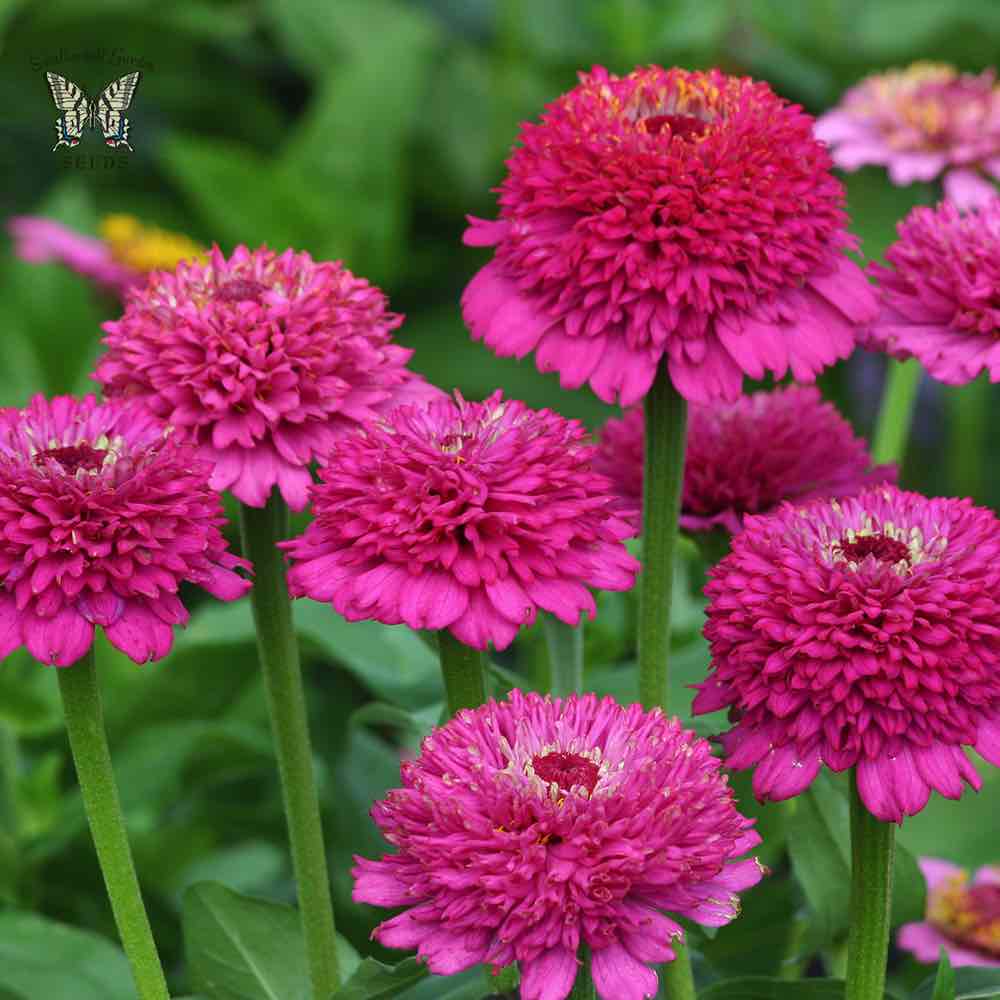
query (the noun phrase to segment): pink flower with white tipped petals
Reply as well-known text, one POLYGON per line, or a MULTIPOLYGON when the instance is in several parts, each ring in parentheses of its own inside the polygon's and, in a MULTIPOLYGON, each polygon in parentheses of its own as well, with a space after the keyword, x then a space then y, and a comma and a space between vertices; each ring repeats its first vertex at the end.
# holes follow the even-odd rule
POLYGON ((730 554, 710 571, 706 631, 712 654, 711 672, 694 701, 695 714, 729 708, 733 727, 721 737, 727 765, 736 769, 754 768, 753 791, 762 800, 786 800, 807 788, 824 765, 837 772, 856 767, 858 790, 868 810, 880 820, 898 822, 923 810, 932 791, 957 800, 965 783, 978 790, 982 781, 965 754, 966 746, 1000 767, 1000 525, 993 513, 966 500, 927 497, 883 485, 841 500, 814 500, 797 507, 787 502, 774 514, 746 518, 743 532, 734 537, 730 554))
POLYGON ((601 1000, 645 1000, 657 995, 657 976, 649 965, 674 959, 673 943, 684 936, 676 915, 710 927, 727 924, 740 913, 737 893, 758 883, 764 872, 756 859, 742 857, 761 840, 733 805, 733 794, 706 742, 654 710, 584 695, 555 700, 514 690, 506 701, 464 711, 425 739, 418 759, 401 765, 402 785, 373 806, 373 819, 398 852, 376 861, 356 857, 354 900, 406 910, 377 927, 373 937, 389 948, 414 948, 435 974, 450 975, 482 962, 498 967, 519 962, 522 1000, 566 1000, 578 973, 580 944, 589 946, 594 983, 601 1000))
POLYGON ((61 397, 49 401, 37 395, 24 410, 0 409, 0 520, 6 526, 0 539, 0 658, 23 645, 40 662, 65 667, 84 655, 93 643, 95 626, 100 625, 111 643, 139 663, 162 658, 171 649, 174 626, 186 624, 189 615, 177 594, 182 581, 197 584, 221 600, 236 600, 251 584, 234 571, 250 565, 230 553, 219 528, 225 523, 218 496, 207 487, 208 465, 138 405, 61 397))
POLYGON ((875 297, 860 269, 842 253, 857 244, 846 230, 843 186, 831 175, 829 153, 812 135, 812 118, 774 94, 766 84, 723 74, 649 66, 619 78, 599 66, 580 76, 580 85, 548 106, 539 124, 524 124, 499 191, 500 218, 493 222, 470 218, 466 244, 495 247, 494 259, 477 273, 463 293, 463 315, 473 335, 501 356, 522 357, 533 351, 540 371, 558 371, 564 388, 589 385, 603 401, 629 406, 645 396, 663 359, 675 388, 691 402, 736 399, 744 374, 760 379, 767 371, 812 383, 820 370, 853 351, 856 325, 867 323, 877 312, 875 297))
POLYGON ((109 396, 136 398, 188 440, 193 441, 214 466, 210 485, 219 491, 229 489, 240 501, 261 508, 275 485, 292 510, 304 508, 310 483, 309 463, 328 451, 336 437, 393 405, 443 395, 404 366, 413 352, 393 343, 390 335, 403 318, 388 311, 383 293, 336 262, 314 262, 308 254, 288 250, 279 255, 264 248, 251 252, 241 245, 228 260, 214 247, 207 263, 180 263, 174 273, 154 272, 145 288, 131 292, 123 318, 104 324, 106 351, 94 375, 109 396))
POLYGON ((635 532, 610 509, 614 501, 608 480, 591 469, 595 450, 583 425, 547 410, 533 411, 497 392, 483 403, 467 403, 460 395, 421 407, 405 406, 338 441, 319 472, 324 482, 310 490, 315 519, 302 536, 282 544, 293 561, 288 577, 291 594, 329 603, 349 620, 370 619, 422 629, 448 629, 463 643, 484 650, 490 641, 499 650, 510 644, 522 626, 533 624, 539 607, 576 626, 582 614, 595 615, 595 602, 588 588, 630 590, 639 566, 622 543, 635 532))

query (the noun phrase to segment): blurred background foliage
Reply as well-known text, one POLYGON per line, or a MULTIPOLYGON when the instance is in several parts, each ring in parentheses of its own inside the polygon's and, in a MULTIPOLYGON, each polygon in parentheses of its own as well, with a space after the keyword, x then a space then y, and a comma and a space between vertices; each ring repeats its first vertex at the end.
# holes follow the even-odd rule
MULTIPOLYGON (((88 233, 106 213, 123 212, 229 250, 238 242, 307 249, 317 258, 338 258, 388 291, 393 307, 408 316, 398 340, 416 349, 413 366, 438 383, 479 399, 495 388, 597 425, 613 412, 585 391, 566 393, 530 364, 497 359, 469 339, 457 309, 461 289, 486 257, 459 242, 466 213, 488 216, 518 124, 575 83, 576 70, 600 63, 620 73, 647 62, 707 67, 768 79, 777 91, 816 114, 833 105, 846 87, 870 72, 924 57, 980 71, 1000 53, 1000 6, 993 0, 524 0, 160 0, 1 0, 4 177, 0 214, 42 213, 88 233), (54 68, 92 93, 132 67, 145 70, 131 113, 134 150, 125 166, 104 170, 100 143, 87 138, 75 152, 95 155, 96 165, 66 166, 64 154, 50 152, 55 114, 42 71, 54 68), (101 48, 103 58, 73 58, 101 48)), ((292 895, 277 788, 247 608, 201 605, 168 661, 138 669, 107 646, 100 650, 109 726, 142 881, 174 983, 190 987, 180 922, 182 890, 203 878, 279 900, 292 895)), ((323 607, 299 605, 340 928, 364 954, 377 911, 350 903, 350 855, 384 850, 366 814, 372 800, 397 781, 399 758, 438 717, 442 700, 433 652, 413 634, 372 624, 347 625, 323 607)), ((54 946, 25 910, 114 936, 67 759, 54 679, 18 653, 0 666, 0 906, 0 995, 21 997, 17 976, 25 961, 49 961, 54 946)), ((15 259, 7 246, 0 263, 0 405, 22 405, 32 392, 87 391, 102 320, 115 317, 118 306, 57 265, 34 266, 15 259)), ((788 822, 803 837, 816 837, 820 816, 756 810, 738 778, 744 808, 759 812, 777 875, 747 897, 748 918, 702 943, 711 971, 773 973, 792 915, 806 922, 811 950, 836 953, 846 920, 834 870, 793 850, 794 883, 782 848, 788 822)), ((957 392, 925 381, 903 482, 930 493, 964 493, 997 507, 997 430, 985 415, 996 395, 990 386, 968 386, 980 406, 954 407, 957 392)), ((900 840, 914 852, 944 855, 965 864, 996 863, 1000 782, 991 776, 983 792, 956 805, 939 800, 904 826, 900 840)), ((937 197, 931 187, 892 188, 879 169, 845 176, 852 222, 867 257, 881 256, 906 210, 937 197)), ((588 630, 589 686, 632 698, 631 597, 603 594, 598 622, 588 630)), ((684 711, 707 663, 697 594, 702 567, 689 552, 684 606, 677 617, 678 672, 673 704, 684 711)), ((884 360, 861 353, 823 377, 823 389, 866 434, 877 407, 884 360)), ((544 645, 530 633, 496 668, 496 685, 545 683, 544 645)), ((86 998, 76 975, 47 984, 46 998, 86 998)), ((895 980, 913 985, 927 970, 899 961, 895 980)), ((468 977, 453 996, 480 997, 482 982, 468 977)), ((102 945, 73 940, 77 955, 102 945)), ((118 996, 107 980, 92 995, 118 996)), ((920 910, 919 893, 908 904, 911 920, 920 910)), ((437 996, 426 984, 407 996, 437 996)))

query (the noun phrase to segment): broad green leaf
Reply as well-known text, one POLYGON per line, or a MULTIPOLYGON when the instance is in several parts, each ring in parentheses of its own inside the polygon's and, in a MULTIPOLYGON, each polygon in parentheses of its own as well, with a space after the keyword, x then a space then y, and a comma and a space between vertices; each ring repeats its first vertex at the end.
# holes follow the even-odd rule
MULTIPOLYGON (((184 895, 183 912, 184 941, 193 985, 215 1000, 309 1000, 310 988, 305 952, 298 913, 290 907, 240 895, 217 883, 205 882, 191 887, 184 895)), ((346 975, 351 975, 358 962, 356 953, 346 941, 338 937, 338 954, 346 975)))
POLYGON ((25 650, 19 648, 0 662, 0 720, 21 736, 39 736, 62 728, 62 709, 53 668, 43 666, 33 660, 25 650))
POLYGON ((946 949, 942 947, 940 953, 940 958, 933 991, 932 1000, 955 1000, 956 991, 955 980, 955 972, 952 966, 946 949))
POLYGON ((135 1000, 135 989, 129 965, 123 953, 104 937, 32 914, 12 911, 0 914, 0 988, 24 1000, 135 1000))
POLYGON ((428 972, 426 965, 418 962, 415 958, 408 958, 398 964, 390 966, 371 958, 365 958, 357 967, 353 973, 334 994, 331 1000, 398 1000, 401 990, 427 976, 428 972))
POLYGON ((942 966, 939 966, 937 973, 924 981, 912 995, 911 1000, 940 1000, 944 997, 960 1000, 1000 1000, 1000 967, 960 967, 952 970, 953 984, 953 992, 938 994, 939 984, 942 978, 942 966))
POLYGON ((813 979, 797 981, 790 981, 764 977, 749 976, 714 983, 699 993, 699 1000, 843 1000, 845 985, 843 981, 830 979, 813 979))
POLYGON ((400 994, 398 1000, 483 1000, 484 995, 490 990, 485 984, 488 979, 480 965, 458 975, 445 977, 433 975, 429 975, 400 994))

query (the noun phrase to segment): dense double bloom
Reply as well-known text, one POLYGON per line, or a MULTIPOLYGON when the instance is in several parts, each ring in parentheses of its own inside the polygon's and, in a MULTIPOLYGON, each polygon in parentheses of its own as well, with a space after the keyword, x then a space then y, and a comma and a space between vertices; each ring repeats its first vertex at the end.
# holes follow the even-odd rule
POLYGON ((660 713, 587 695, 554 700, 514 690, 506 701, 463 711, 424 741, 419 758, 401 765, 402 785, 373 806, 372 817, 397 852, 378 861, 356 858, 354 899, 380 906, 407 908, 375 929, 375 938, 388 947, 415 948, 434 973, 450 975, 483 961, 497 967, 519 962, 522 1000, 565 1000, 577 975, 581 942, 590 947, 594 983, 602 1000, 642 1000, 656 995, 657 977, 647 964, 672 960, 682 927, 663 911, 709 926, 724 926, 740 912, 736 893, 759 882, 764 871, 754 858, 741 858, 761 840, 734 806, 732 793, 707 743, 660 713))
POLYGON ((881 485, 851 498, 784 505, 773 515, 746 518, 744 531, 733 539, 731 553, 710 571, 706 632, 712 652, 711 674, 693 702, 696 714, 728 707, 733 728, 721 737, 729 767, 754 768, 753 787, 759 799, 781 800, 803 792, 824 764, 837 772, 855 766, 859 793, 867 808, 881 820, 899 822, 924 808, 932 789, 949 798, 959 799, 965 782, 978 789, 982 782, 963 749, 971 746, 992 765, 1000 765, 1000 523, 992 513, 965 500, 926 497, 881 485))
POLYGON ((121 297, 132 287, 144 283, 149 272, 155 269, 173 269, 180 260, 198 258, 204 254, 203 249, 184 235, 144 225, 132 216, 117 214, 102 219, 99 238, 84 235, 60 223, 43 217, 27 216, 11 217, 7 227, 15 241, 16 252, 22 259, 34 262, 56 261, 92 281, 99 287, 121 297))
POLYGON ((948 384, 965 384, 985 370, 991 381, 1000 381, 1000 197, 995 196, 975 210, 963 215, 947 201, 934 208, 916 207, 898 226, 899 239, 886 250, 887 266, 872 264, 869 269, 881 285, 883 308, 877 321, 867 330, 861 341, 865 346, 904 360, 915 356, 933 377, 948 384))
POLYGON ((263 507, 275 484, 293 510, 306 505, 310 461, 328 451, 337 434, 373 417, 384 404, 441 395, 404 366, 413 352, 393 343, 390 335, 403 318, 388 311, 384 293, 337 263, 314 262, 308 254, 288 250, 279 255, 264 248, 251 252, 241 245, 228 260, 214 247, 207 262, 181 263, 174 273, 154 272, 145 288, 132 290, 122 319, 105 324, 107 352, 94 373, 109 397, 136 398, 198 448, 213 465, 211 484, 215 490, 227 490, 249 506, 263 507))
POLYGON ((1000 967, 1000 867, 984 867, 977 872, 971 882, 966 871, 944 860, 924 857, 919 860, 920 866, 926 880, 928 892, 926 918, 923 922, 905 924, 899 929, 897 940, 898 946, 911 951, 920 962, 937 963, 942 947, 946 952, 952 966, 983 966, 1000 967))
POLYGON ((906 68, 869 76, 847 91, 838 107, 818 118, 815 135, 829 144, 835 165, 849 171, 868 164, 886 166, 891 181, 897 185, 933 180, 942 175, 946 196, 961 208, 970 208, 995 195, 997 189, 987 177, 1000 180, 1000 88, 991 69, 977 75, 964 73, 947 64, 919 62, 906 68))
POLYGON ((174 626, 185 624, 189 616, 177 594, 181 582, 195 583, 223 601, 241 597, 251 585, 234 570, 249 565, 229 552, 219 529, 224 522, 218 496, 207 487, 208 466, 140 407, 116 402, 101 404, 92 397, 47 399, 37 395, 25 410, 0 409, 0 636, 0 658, 24 644, 36 660, 64 667, 78 660, 92 645, 95 625, 101 625, 110 642, 139 663, 160 658, 170 650, 174 626))
POLYGON ((622 543, 635 532, 614 512, 609 480, 591 469, 595 450, 583 425, 546 410, 534 411, 497 393, 481 403, 444 399, 423 407, 404 406, 337 442, 320 471, 323 483, 310 490, 315 517, 302 537, 283 544, 294 563, 288 576, 291 593, 329 603, 349 620, 370 619, 422 629, 448 629, 462 642, 483 650, 490 641, 500 650, 510 644, 521 627, 533 623, 539 607, 576 626, 582 613, 596 613, 589 587, 617 590, 631 589, 639 565, 622 543))
MULTIPOLYGON (((783 500, 801 501, 815 497, 851 495, 875 483, 896 480, 896 466, 873 466, 865 442, 855 436, 850 425, 813 387, 789 387, 742 396, 733 403, 694 404, 690 409, 685 461, 680 526, 688 532, 706 532, 719 527, 730 533, 741 531, 744 515, 770 512, 783 500)), ((621 501, 623 512, 639 521, 643 501, 644 419, 642 408, 633 408, 620 419, 609 419, 601 431, 595 468, 612 479, 621 501)))
POLYGON ((463 294, 463 315, 473 334, 501 356, 535 354, 540 371, 558 370, 564 388, 588 384, 601 399, 628 407, 646 395, 662 358, 676 387, 689 401, 732 400, 739 395, 743 373, 759 379, 768 371, 806 381, 853 349, 855 324, 870 321, 877 301, 859 268, 842 253, 856 244, 846 230, 843 187, 830 173, 829 154, 812 135, 812 118, 775 95, 765 83, 725 75, 650 66, 620 78, 599 67, 580 77, 580 85, 548 106, 539 124, 524 124, 499 191, 499 221, 471 220, 465 243, 496 248, 494 259, 477 273, 463 294))

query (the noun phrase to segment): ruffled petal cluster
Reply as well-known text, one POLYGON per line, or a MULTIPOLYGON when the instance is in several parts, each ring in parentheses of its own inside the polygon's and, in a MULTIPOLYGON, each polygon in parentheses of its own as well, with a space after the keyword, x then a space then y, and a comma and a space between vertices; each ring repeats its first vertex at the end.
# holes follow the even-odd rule
POLYGON ((616 590, 631 589, 639 565, 622 543, 635 532, 611 510, 614 500, 608 479, 592 470, 595 449, 583 425, 546 410, 534 411, 497 393, 482 403, 468 403, 458 395, 422 407, 404 406, 337 442, 320 471, 323 482, 309 491, 316 517, 303 536, 283 544, 294 563, 288 576, 291 593, 329 603, 348 620, 371 619, 423 629, 448 629, 465 644, 484 650, 490 641, 499 650, 510 644, 522 626, 533 624, 539 607, 576 626, 583 612, 593 617, 596 608, 588 587, 616 590))
POLYGON ((406 910, 377 927, 374 937, 389 948, 416 948, 433 973, 451 975, 478 963, 520 964, 522 1000, 565 1000, 577 975, 581 942, 590 947, 594 983, 602 1000, 641 1000, 657 995, 657 975, 649 966, 674 959, 673 942, 684 936, 676 915, 709 926, 723 926, 739 914, 738 892, 759 882, 764 871, 754 858, 741 858, 761 840, 733 805, 733 794, 707 743, 660 713, 587 695, 554 700, 514 690, 506 701, 463 711, 424 741, 419 758, 401 766, 402 785, 373 806, 372 817, 397 852, 376 861, 356 857, 354 900, 406 910))
MULTIPOLYGON (((816 497, 852 495, 877 482, 895 482, 897 471, 894 465, 873 466, 865 442, 855 436, 850 425, 815 388, 791 386, 742 396, 733 403, 695 404, 690 406, 680 523, 683 530, 702 533, 720 527, 733 535, 742 529, 744 515, 770 512, 784 500, 802 501, 816 497)), ((641 408, 633 408, 620 419, 609 419, 601 431, 596 469, 610 477, 619 494, 622 511, 637 520, 641 519, 644 452, 644 415, 641 408)))
POLYGON ((162 658, 171 649, 174 626, 186 624, 189 616, 177 593, 182 582, 194 583, 223 601, 241 597, 251 584, 234 570, 250 566, 230 553, 219 528, 225 523, 218 496, 207 487, 208 465, 139 406, 119 402, 99 403, 92 397, 35 397, 25 410, 0 409, 0 658, 23 645, 40 662, 64 667, 78 660, 92 646, 95 625, 100 625, 111 643, 139 663, 162 658))
POLYGON ((868 322, 876 313, 876 300, 859 268, 842 253, 856 244, 846 231, 843 186, 831 176, 828 152, 812 135, 812 118, 775 95, 766 84, 713 71, 695 72, 650 66, 620 78, 599 67, 580 77, 580 85, 548 106, 539 124, 524 124, 499 191, 499 221, 472 220, 464 241, 471 246, 495 246, 495 258, 476 274, 463 295, 463 313, 473 335, 501 356, 534 354, 540 371, 557 370, 564 388, 589 385, 603 401, 631 405, 646 395, 662 358, 677 389, 692 402, 737 398, 744 373, 758 379, 767 371, 811 382, 820 370, 853 350, 856 324, 868 322))
POLYGON ((824 764, 837 772, 856 766, 858 789, 868 809, 881 820, 897 822, 924 809, 932 790, 957 800, 965 782, 978 790, 982 781, 963 749, 970 746, 995 767, 1000 763, 1000 524, 992 512, 954 498, 929 498, 882 485, 842 500, 815 500, 798 507, 786 503, 773 515, 748 517, 728 556, 709 572, 706 634, 712 652, 711 674, 693 702, 696 714, 728 707, 733 728, 721 737, 729 767, 754 769, 753 788, 760 800, 783 800, 804 791, 824 764))
POLYGON ((1000 381, 1000 197, 994 196, 975 210, 962 214, 946 200, 935 208, 915 207, 898 226, 899 239, 886 250, 887 266, 872 264, 869 269, 881 286, 883 307, 880 315, 861 340, 864 346, 903 359, 916 357, 934 378, 952 385, 966 384, 985 370, 992 382, 1000 381))
POLYGON ((925 857, 918 860, 926 881, 928 893, 926 920, 902 925, 897 934, 897 945, 913 953, 918 961, 937 964, 943 947, 953 967, 966 966, 1000 967, 1000 866, 979 868, 970 884, 968 872, 949 862, 940 859, 925 857))
POLYGON ((107 352, 94 373, 109 397, 137 398, 190 442, 214 465, 210 483, 215 490, 228 490, 249 506, 262 507, 275 485, 292 509, 304 508, 310 483, 309 462, 327 452, 338 434, 374 417, 385 405, 441 395, 404 366, 413 352, 393 343, 390 335, 403 318, 388 311, 384 294, 337 263, 315 263, 307 253, 252 251, 240 246, 228 260, 214 247, 207 263, 181 263, 174 273, 154 272, 145 287, 130 293, 123 318, 105 324, 107 352))
POLYGON ((850 172, 866 165, 886 166, 891 182, 899 186, 942 177, 946 196, 962 209, 972 208, 997 194, 991 179, 1000 179, 1000 90, 993 69, 977 75, 964 73, 947 64, 918 62, 904 69, 869 76, 846 92, 839 106, 816 121, 816 136, 830 145, 834 164, 850 172))

